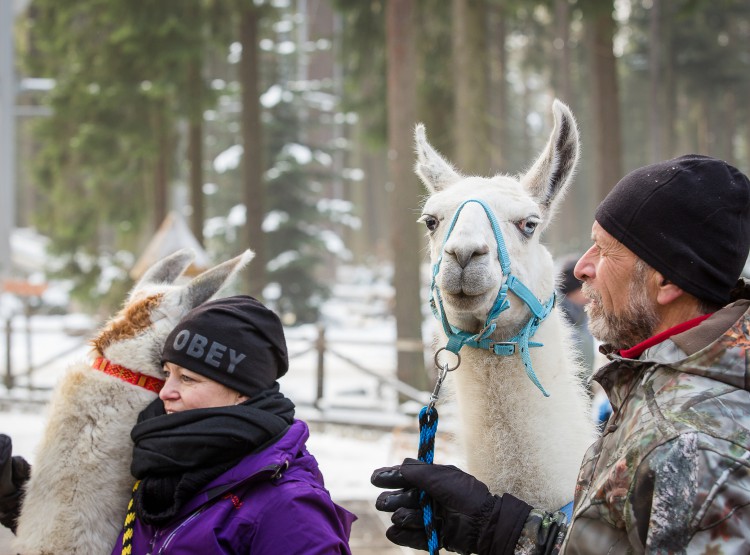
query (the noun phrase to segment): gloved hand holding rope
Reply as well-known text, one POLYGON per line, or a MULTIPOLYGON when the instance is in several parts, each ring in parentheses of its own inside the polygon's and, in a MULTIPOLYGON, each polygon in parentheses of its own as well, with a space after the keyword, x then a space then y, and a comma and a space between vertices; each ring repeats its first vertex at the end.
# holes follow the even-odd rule
POLYGON ((488 553, 497 554, 512 553, 531 509, 529 505, 507 493, 501 496, 492 495, 485 484, 454 466, 430 464, 408 458, 400 465, 377 469, 370 478, 374 486, 385 488, 401 488, 381 493, 376 502, 376 509, 393 513, 391 520, 393 524, 386 532, 387 539, 397 544, 415 549, 429 550, 420 507, 420 491, 431 497, 437 536, 438 547, 461 553, 488 553))

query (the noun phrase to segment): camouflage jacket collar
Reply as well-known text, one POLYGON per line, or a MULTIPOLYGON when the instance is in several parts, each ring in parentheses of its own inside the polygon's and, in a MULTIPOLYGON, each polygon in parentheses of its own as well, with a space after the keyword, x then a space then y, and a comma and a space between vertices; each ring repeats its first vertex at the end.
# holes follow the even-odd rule
POLYGON ((667 364, 677 371, 709 377, 713 379, 741 389, 750 390, 750 380, 744 365, 730 362, 744 359, 731 356, 722 361, 733 348, 748 348, 747 342, 750 335, 750 300, 740 300, 725 307, 697 326, 649 348, 641 354, 638 359, 626 359, 620 356, 617 351, 603 347, 602 351, 611 361, 596 372, 592 379, 600 383, 607 393, 614 410, 618 409, 624 399, 635 384, 637 377, 649 368, 667 364))

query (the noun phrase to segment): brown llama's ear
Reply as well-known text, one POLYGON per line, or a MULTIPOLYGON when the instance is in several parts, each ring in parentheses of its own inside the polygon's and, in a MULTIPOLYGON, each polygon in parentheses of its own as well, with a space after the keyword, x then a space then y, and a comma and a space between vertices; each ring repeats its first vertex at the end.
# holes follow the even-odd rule
POLYGON ((555 208, 562 199, 571 181, 578 162, 580 146, 577 124, 569 108, 563 103, 556 99, 553 103, 554 126, 546 147, 528 172, 520 178, 521 183, 539 204, 543 211, 544 225, 548 223, 555 208))
POLYGON ((254 252, 248 249, 243 254, 207 270, 199 275, 189 282, 181 292, 180 298, 182 307, 189 310, 205 302, 217 293, 232 278, 254 258, 254 252))
POLYGON ((426 138, 425 127, 420 122, 415 129, 415 147, 417 155, 417 161, 415 165, 415 171, 427 188, 433 193, 442 190, 464 178, 462 175, 456 171, 452 164, 445 160, 429 143, 426 138))
POLYGON ((147 285, 156 283, 165 284, 171 284, 187 269, 195 257, 195 253, 190 249, 181 249, 166 257, 149 268, 134 287, 131 292, 137 291, 147 285))

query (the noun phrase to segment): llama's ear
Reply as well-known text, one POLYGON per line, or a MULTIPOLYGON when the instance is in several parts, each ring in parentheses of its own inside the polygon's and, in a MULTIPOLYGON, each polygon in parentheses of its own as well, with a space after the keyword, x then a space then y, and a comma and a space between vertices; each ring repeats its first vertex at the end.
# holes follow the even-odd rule
POLYGON ((415 165, 415 171, 425 185, 432 193, 442 190, 464 178, 456 171, 454 167, 439 154, 428 142, 426 138, 425 129, 424 125, 420 123, 415 127, 415 145, 417 156, 417 161, 415 165))
POLYGON ((243 254, 207 270, 196 277, 187 284, 181 295, 181 303, 183 307, 189 310, 205 302, 213 296, 244 267, 254 258, 254 252, 248 249, 243 254))
POLYGON ((563 103, 556 99, 553 103, 554 127, 546 147, 528 172, 520 178, 521 183, 537 201, 544 212, 544 220, 548 223, 556 205, 562 198, 571 181, 576 168, 579 156, 579 136, 576 122, 569 108, 563 103))
POLYGON ((131 294, 150 284, 158 283, 163 284, 171 284, 187 269, 195 257, 195 253, 190 249, 181 249, 166 257, 149 268, 133 288, 131 294))

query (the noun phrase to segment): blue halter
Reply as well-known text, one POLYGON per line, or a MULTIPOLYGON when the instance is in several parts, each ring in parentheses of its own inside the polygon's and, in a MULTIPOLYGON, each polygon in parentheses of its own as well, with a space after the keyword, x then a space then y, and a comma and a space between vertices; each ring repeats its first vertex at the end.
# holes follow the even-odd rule
POLYGON ((544 305, 534 295, 523 283, 510 273, 510 261, 501 230, 492 209, 481 199, 470 199, 463 202, 456 210, 443 242, 444 247, 464 206, 474 201, 482 206, 491 224, 497 242, 497 253, 503 274, 507 276, 499 291, 496 299, 487 316, 484 327, 476 334, 464 331, 450 324, 445 314, 440 290, 436 283, 436 279, 442 259, 442 249, 437 263, 433 265, 430 302, 433 313, 442 323, 448 342, 445 348, 456 354, 465 345, 481 349, 486 349, 500 356, 512 356, 519 350, 528 376, 544 395, 549 396, 539 381, 533 369, 528 348, 542 346, 542 343, 530 341, 543 320, 549 315, 555 304, 555 292, 544 305), (515 336, 505 341, 495 341, 489 338, 497 326, 497 320, 501 313, 511 306, 507 296, 510 290, 528 306, 532 314, 527 322, 515 336))

